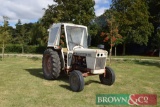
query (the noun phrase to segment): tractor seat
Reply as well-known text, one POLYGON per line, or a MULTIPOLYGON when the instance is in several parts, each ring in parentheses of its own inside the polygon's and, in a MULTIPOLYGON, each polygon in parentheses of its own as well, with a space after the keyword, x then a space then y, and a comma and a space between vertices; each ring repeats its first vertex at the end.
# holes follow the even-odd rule
POLYGON ((66 48, 62 48, 64 53, 67 53, 68 49, 66 48))

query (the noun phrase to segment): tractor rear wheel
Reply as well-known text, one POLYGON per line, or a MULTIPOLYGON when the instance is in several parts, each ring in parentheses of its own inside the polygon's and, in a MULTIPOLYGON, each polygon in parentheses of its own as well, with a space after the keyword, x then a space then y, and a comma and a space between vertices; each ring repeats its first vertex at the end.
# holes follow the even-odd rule
POLYGON ((81 72, 76 70, 75 70, 71 72, 69 77, 69 81, 71 89, 75 92, 78 92, 83 90, 84 88, 84 79, 81 72))
POLYGON ((55 79, 59 77, 61 69, 61 64, 59 56, 57 52, 51 49, 48 49, 44 51, 42 62, 43 73, 45 78, 51 80, 51 79, 55 79))
POLYGON ((109 85, 109 86, 113 84, 115 81, 115 74, 113 70, 109 67, 106 67, 105 69, 105 73, 100 75, 99 74, 99 78, 102 84, 109 85))

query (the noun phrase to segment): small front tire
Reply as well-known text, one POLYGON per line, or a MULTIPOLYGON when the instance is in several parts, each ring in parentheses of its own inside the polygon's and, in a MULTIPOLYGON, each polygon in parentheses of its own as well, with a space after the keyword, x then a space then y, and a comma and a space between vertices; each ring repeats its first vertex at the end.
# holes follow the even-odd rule
POLYGON ((109 67, 106 67, 105 69, 105 73, 100 75, 99 74, 99 78, 102 84, 109 85, 109 86, 113 84, 115 81, 115 74, 113 70, 109 67))
POLYGON ((75 70, 71 72, 69 77, 69 81, 71 89, 75 92, 78 92, 83 90, 84 88, 84 79, 81 72, 76 70, 75 70))

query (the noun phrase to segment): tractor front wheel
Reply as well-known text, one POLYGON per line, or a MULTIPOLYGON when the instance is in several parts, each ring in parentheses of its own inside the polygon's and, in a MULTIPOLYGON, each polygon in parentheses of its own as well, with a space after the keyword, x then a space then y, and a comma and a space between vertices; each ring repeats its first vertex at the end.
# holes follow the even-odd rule
POLYGON ((69 77, 69 81, 71 89, 75 92, 78 92, 83 90, 84 88, 84 79, 81 72, 76 70, 75 70, 71 72, 69 77))
POLYGON ((113 70, 109 67, 106 67, 105 69, 105 73, 100 75, 99 74, 99 78, 102 84, 109 85, 109 86, 113 84, 115 81, 115 74, 113 70))

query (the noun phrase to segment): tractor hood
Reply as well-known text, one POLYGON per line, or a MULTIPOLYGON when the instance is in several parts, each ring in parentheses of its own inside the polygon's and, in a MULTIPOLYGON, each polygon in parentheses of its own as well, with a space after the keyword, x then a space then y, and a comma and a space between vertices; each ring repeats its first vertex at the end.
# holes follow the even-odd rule
POLYGON ((87 49, 81 48, 77 48, 73 50, 73 55, 81 56, 92 57, 103 57, 101 58, 106 57, 108 56, 108 52, 104 50, 98 49, 87 49))

